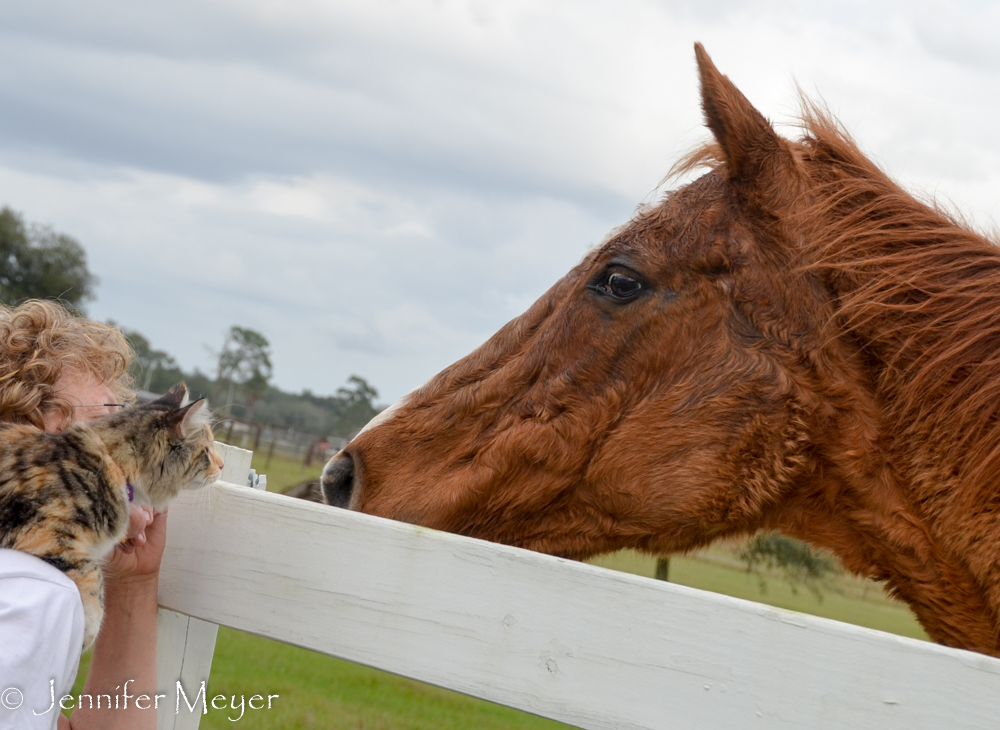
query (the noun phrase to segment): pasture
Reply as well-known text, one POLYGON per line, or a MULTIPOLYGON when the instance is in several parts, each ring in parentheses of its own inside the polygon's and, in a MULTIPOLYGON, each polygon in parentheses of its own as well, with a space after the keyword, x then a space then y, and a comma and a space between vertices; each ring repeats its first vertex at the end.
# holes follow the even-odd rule
POLYGON ((321 474, 324 463, 323 460, 316 460, 311 467, 304 467, 301 459, 275 454, 267 465, 266 453, 255 453, 251 462, 251 466, 256 472, 267 476, 267 492, 282 493, 288 489, 308 479, 318 478, 321 474))

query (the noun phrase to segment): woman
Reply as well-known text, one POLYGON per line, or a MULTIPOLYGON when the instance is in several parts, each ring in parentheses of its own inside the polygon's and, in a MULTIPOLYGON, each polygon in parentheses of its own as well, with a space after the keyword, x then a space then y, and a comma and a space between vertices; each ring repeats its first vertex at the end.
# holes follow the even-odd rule
MULTIPOLYGON (((75 584, 60 571, 34 556, 11 550, 0 550, 0 677, 0 692, 15 687, 21 694, 0 695, 0 728, 155 729, 156 711, 137 708, 134 701, 127 707, 87 707, 86 699, 69 719, 59 713, 58 699, 69 692, 78 670, 83 635, 83 607, 75 584), (49 711, 53 694, 58 705, 49 711)), ((14 309, 0 306, 0 421, 32 424, 49 432, 59 432, 75 421, 88 421, 107 414, 133 398, 127 370, 133 354, 120 332, 111 327, 71 315, 55 302, 30 301, 14 309)), ((83 694, 121 696, 123 685, 131 697, 156 694, 157 584, 166 531, 166 514, 133 507, 126 542, 116 547, 105 566, 105 613, 83 694)))

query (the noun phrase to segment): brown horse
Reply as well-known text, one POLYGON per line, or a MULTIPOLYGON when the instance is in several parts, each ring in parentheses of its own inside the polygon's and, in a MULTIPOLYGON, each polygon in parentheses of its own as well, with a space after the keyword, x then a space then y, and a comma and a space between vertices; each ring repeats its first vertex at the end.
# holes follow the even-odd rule
POLYGON ((806 101, 801 140, 783 139, 696 45, 704 114, 716 141, 682 163, 684 170, 707 164, 708 172, 614 232, 528 310, 475 351, 436 376, 355 438, 325 469, 323 488, 328 501, 370 513, 572 558, 630 547, 661 554, 692 549, 719 538, 773 528, 831 551, 856 573, 885 581, 895 595, 909 603, 933 640, 1000 656, 1000 249, 936 208, 913 199, 866 158, 829 115, 806 101))

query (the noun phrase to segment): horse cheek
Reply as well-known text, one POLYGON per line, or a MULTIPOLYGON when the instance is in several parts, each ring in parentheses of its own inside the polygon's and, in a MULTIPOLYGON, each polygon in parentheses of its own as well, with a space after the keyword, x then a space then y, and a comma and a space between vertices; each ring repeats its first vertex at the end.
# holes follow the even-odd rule
POLYGON ((750 532, 759 528, 768 509, 790 491, 807 465, 805 454, 809 438, 804 420, 789 402, 775 402, 751 412, 730 394, 696 408, 671 410, 667 405, 634 413, 602 447, 587 478, 598 501, 621 533, 645 531, 654 536, 654 549, 670 552, 696 547, 726 534, 750 532))

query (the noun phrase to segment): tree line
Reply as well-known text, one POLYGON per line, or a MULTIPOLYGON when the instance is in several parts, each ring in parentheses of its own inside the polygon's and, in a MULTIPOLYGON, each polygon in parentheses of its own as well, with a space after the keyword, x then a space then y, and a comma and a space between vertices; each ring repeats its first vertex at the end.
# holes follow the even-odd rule
MULTIPOLYGON (((267 423, 324 436, 349 437, 382 409, 377 405, 378 393, 364 378, 353 374, 333 395, 321 396, 306 390, 299 394, 282 391, 271 384, 273 369, 269 342, 263 334, 248 328, 234 325, 227 332, 221 348, 214 354, 217 366, 214 374, 183 370, 170 354, 154 347, 146 336, 134 330, 120 328, 132 346, 136 356, 131 374, 140 390, 162 393, 181 380, 186 381, 193 396, 207 398, 218 416, 267 423)), ((21 215, 7 206, 0 209, 0 302, 10 306, 31 298, 58 300, 69 309, 83 315, 85 302, 93 300, 98 278, 88 269, 85 249, 78 241, 49 227, 26 223, 21 215)))
POLYGON ((122 329, 136 354, 132 375, 141 389, 160 394, 180 380, 184 380, 193 394, 208 398, 218 418, 231 417, 244 421, 272 424, 310 433, 348 438, 381 411, 377 390, 362 377, 354 375, 331 396, 316 395, 307 389, 298 394, 284 391, 270 384, 272 373, 270 346, 265 336, 249 328, 234 326, 226 333, 222 347, 215 355, 217 367, 214 377, 197 370, 185 372, 171 355, 153 347, 145 336, 134 330, 122 329))

